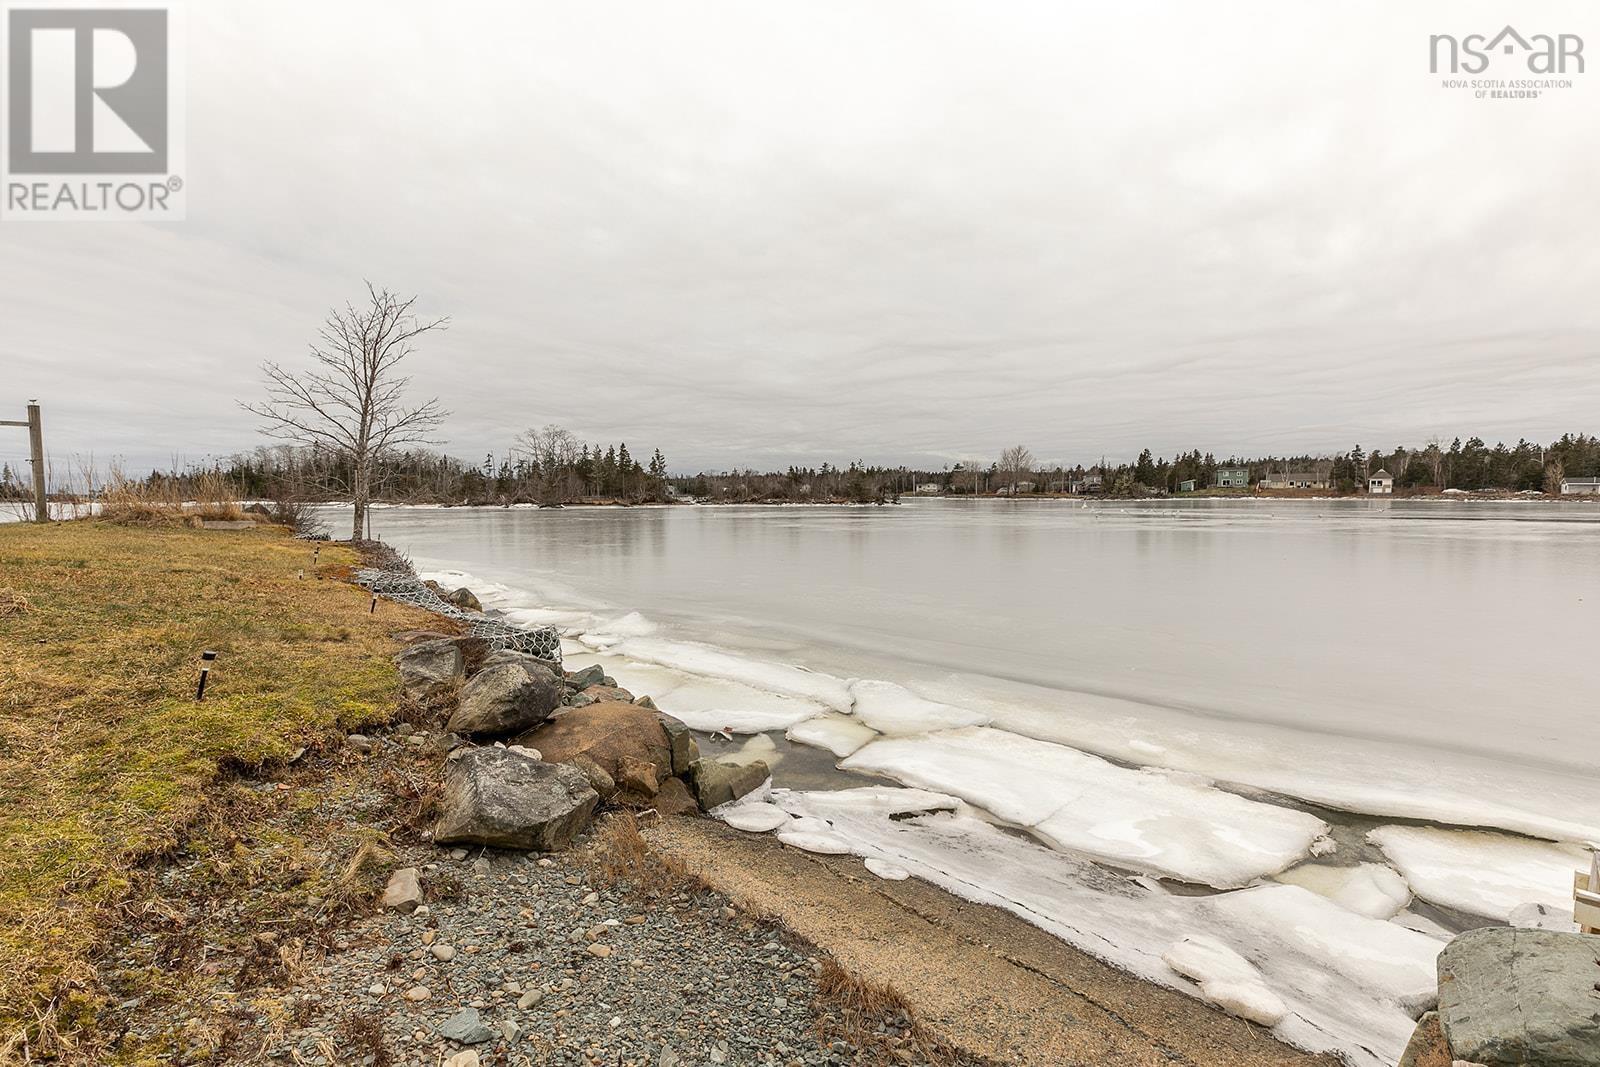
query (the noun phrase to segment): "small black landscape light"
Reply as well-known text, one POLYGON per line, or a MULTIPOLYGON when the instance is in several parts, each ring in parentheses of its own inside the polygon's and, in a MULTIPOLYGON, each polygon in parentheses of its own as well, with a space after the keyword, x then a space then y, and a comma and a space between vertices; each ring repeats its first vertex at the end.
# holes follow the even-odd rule
POLYGON ((217 653, 207 649, 201 654, 202 663, 196 693, 196 701, 203 700, 211 664, 216 659, 217 653))
POLYGON ((371 595, 371 601, 369 607, 369 614, 375 614, 375 611, 378 600, 378 594, 374 591, 371 595))

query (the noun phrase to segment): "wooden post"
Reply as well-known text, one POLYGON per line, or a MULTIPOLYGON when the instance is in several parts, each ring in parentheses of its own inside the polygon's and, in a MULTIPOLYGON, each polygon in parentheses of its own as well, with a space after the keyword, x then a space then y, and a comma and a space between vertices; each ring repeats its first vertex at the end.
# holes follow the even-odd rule
POLYGON ((27 421, 0 420, 0 426, 27 427, 30 439, 30 458, 35 504, 35 521, 41 523, 49 522, 40 408, 37 402, 30 402, 27 406, 27 421))
POLYGON ((43 523, 49 522, 45 464, 42 440, 42 430, 40 406, 36 403, 30 403, 27 408, 34 493, 36 505, 36 522, 43 523))

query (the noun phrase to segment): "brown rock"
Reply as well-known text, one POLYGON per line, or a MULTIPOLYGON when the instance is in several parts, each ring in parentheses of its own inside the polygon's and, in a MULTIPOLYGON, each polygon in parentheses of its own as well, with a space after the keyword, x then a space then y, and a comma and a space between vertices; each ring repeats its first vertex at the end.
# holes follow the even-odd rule
POLYGON ((1437 1011, 1429 1011, 1421 1017, 1406 1048, 1396 1067, 1452 1067, 1452 1056, 1442 1030, 1437 1011))
POLYGON ((602 800, 610 800, 617 790, 617 784, 611 775, 586 755, 580 753, 566 762, 583 773, 602 800))
POLYGON ((676 777, 670 777, 662 782, 654 798, 653 805, 657 812, 663 816, 693 814, 698 811, 698 805, 684 782, 676 777))
POLYGON ((652 766, 657 784, 671 775, 672 752, 669 740, 655 713, 628 703, 607 701, 570 710, 519 737, 517 743, 538 749, 549 762, 566 763, 581 755, 589 759, 622 787, 624 783, 623 758, 627 757, 652 766))
POLYGON ((423 897, 417 867, 399 868, 392 872, 382 896, 380 903, 382 907, 399 911, 408 914, 422 903, 423 897))
POLYGON ((631 755, 623 755, 619 758, 617 782, 622 788, 646 797, 654 797, 659 789, 659 780, 655 764, 631 755))
POLYGON ((581 695, 587 696, 595 702, 619 702, 632 703, 634 698, 628 690, 619 687, 600 685, 592 685, 581 691, 581 695))

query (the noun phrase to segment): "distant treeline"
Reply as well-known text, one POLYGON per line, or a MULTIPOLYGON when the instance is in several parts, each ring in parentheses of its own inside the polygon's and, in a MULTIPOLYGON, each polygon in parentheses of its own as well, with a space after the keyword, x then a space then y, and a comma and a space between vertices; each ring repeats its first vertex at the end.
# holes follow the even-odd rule
MULTIPOLYGON (((686 497, 722 502, 801 501, 885 502, 917 491, 956 494, 1055 494, 1089 486, 1107 495, 1139 496, 1213 487, 1219 469, 1248 469, 1251 487, 1308 475, 1334 492, 1354 492, 1381 468, 1393 476, 1397 489, 1423 492, 1449 489, 1558 492, 1562 477, 1600 477, 1600 437, 1571 433, 1544 447, 1527 441, 1489 446, 1481 437, 1387 450, 1355 448, 1346 453, 1221 458, 1197 449, 1168 459, 1144 450, 1132 463, 1048 464, 1036 462, 1028 448, 1013 446, 992 462, 958 463, 937 470, 852 463, 762 472, 746 470, 669 475, 666 458, 655 448, 642 462, 626 443, 593 445, 556 426, 524 432, 503 456, 488 455, 477 465, 427 448, 404 451, 380 462, 374 482, 375 498, 393 502, 464 504, 557 504, 587 501, 633 503, 665 502, 686 497)), ((183 493, 203 474, 226 474, 243 498, 307 502, 337 498, 349 475, 339 454, 314 447, 278 446, 263 447, 201 470, 153 472, 143 481, 183 493)), ((0 497, 26 497, 24 471, 0 468, 0 497)))

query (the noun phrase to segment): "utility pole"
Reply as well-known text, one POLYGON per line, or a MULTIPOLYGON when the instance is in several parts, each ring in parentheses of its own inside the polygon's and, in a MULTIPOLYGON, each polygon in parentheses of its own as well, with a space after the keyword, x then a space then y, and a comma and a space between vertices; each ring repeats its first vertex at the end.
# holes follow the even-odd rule
POLYGON ((0 420, 0 426, 27 427, 30 440, 30 460, 32 467, 32 478, 36 509, 35 521, 41 523, 49 522, 48 505, 47 501, 40 407, 36 400, 30 400, 27 406, 27 421, 0 420))

